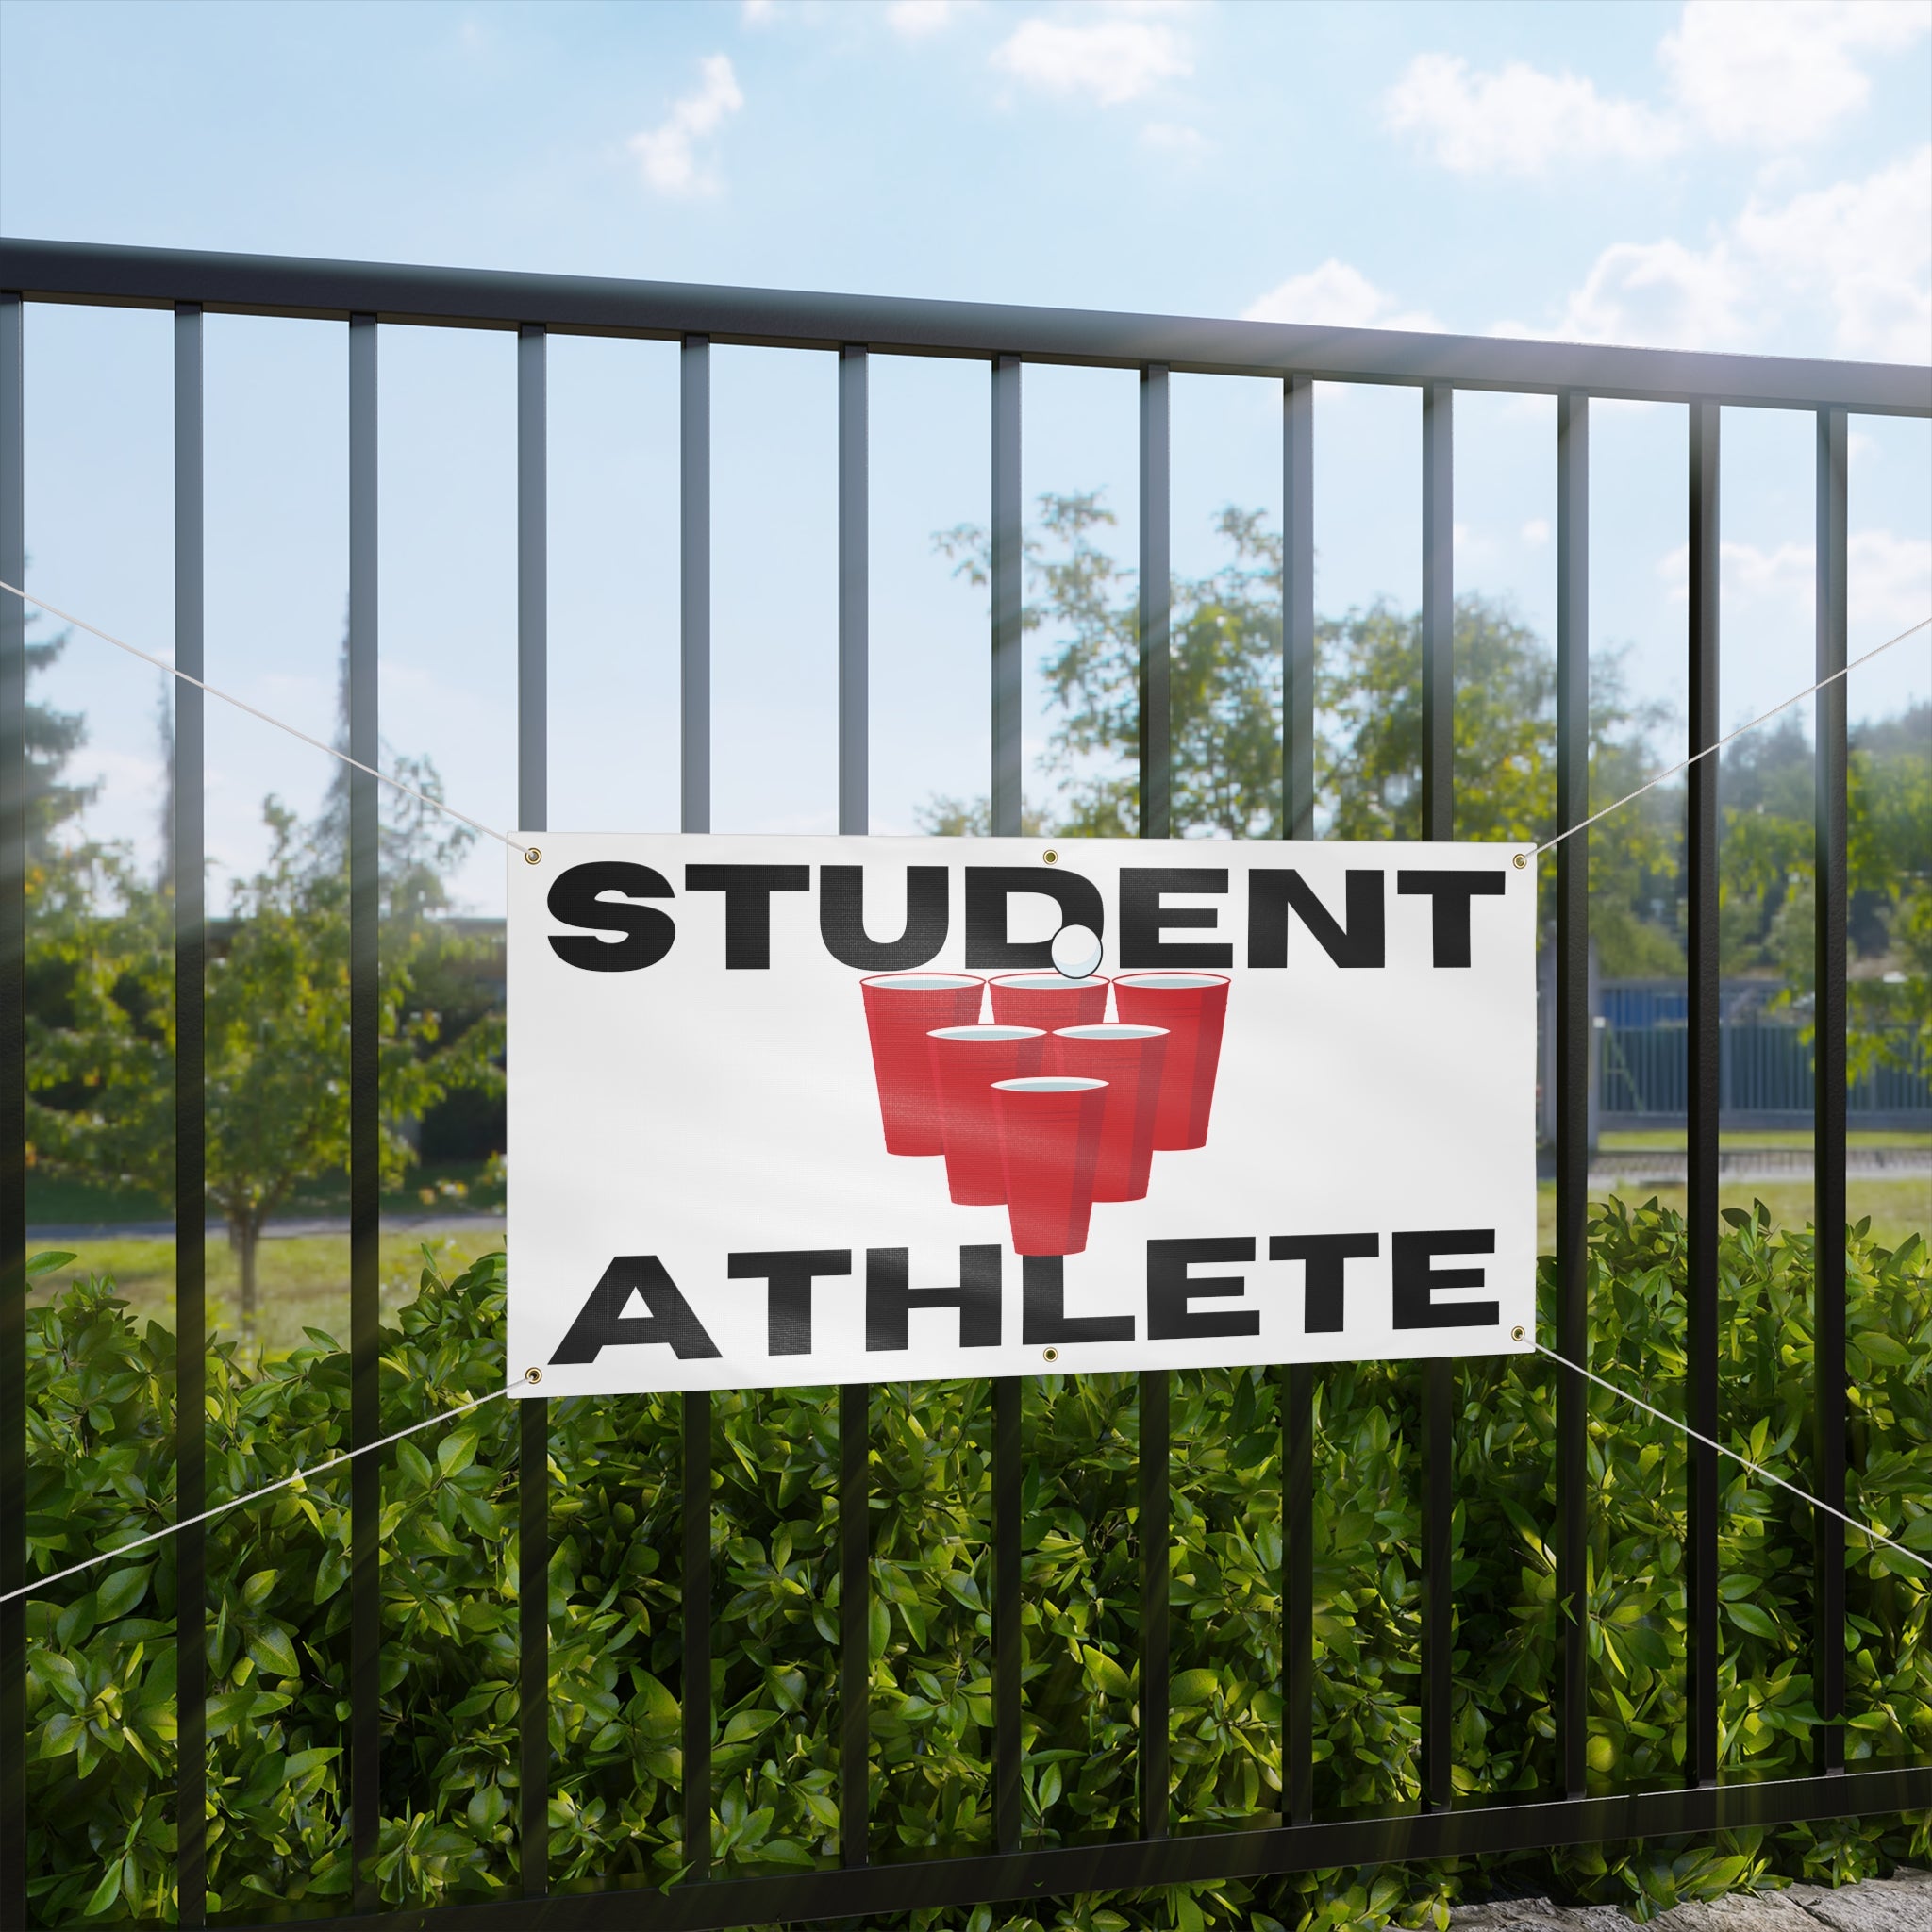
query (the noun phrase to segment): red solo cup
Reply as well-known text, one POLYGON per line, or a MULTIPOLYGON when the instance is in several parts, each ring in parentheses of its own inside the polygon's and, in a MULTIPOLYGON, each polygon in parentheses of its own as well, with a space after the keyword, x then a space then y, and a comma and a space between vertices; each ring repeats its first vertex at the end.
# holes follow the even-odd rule
POLYGON ((939 1108, 925 1034, 936 1028, 972 1024, 978 1020, 985 983, 979 978, 955 974, 908 973, 868 977, 860 982, 888 1154, 935 1157, 944 1152, 939 1108))
POLYGON ((1169 1036, 1165 1028, 1132 1024, 1101 1024, 1060 1029, 1050 1037, 1048 1071, 1060 1075, 1099 1079, 1108 1083, 1093 1189, 1095 1202, 1140 1200, 1147 1194, 1161 1073, 1169 1036))
POLYGON ((1158 1152, 1205 1146, 1224 1031, 1229 984, 1225 974, 1152 972, 1123 975, 1115 980, 1116 1009, 1122 1023, 1162 1026, 1169 1031, 1152 1145, 1158 1152))
POLYGON ((1053 970, 995 977, 991 983, 993 1020, 996 1024, 1037 1027, 1049 1031, 1068 1026, 1097 1024, 1105 1020, 1108 981, 1104 976, 1071 980, 1053 970))
POLYGON ((1011 1231, 1015 1251, 1022 1255, 1064 1255, 1081 1253, 1086 1247, 1106 1091, 1105 1082, 1078 1077, 1042 1076, 994 1082, 1011 1231))
POLYGON ((977 1206, 1005 1205, 1007 1195, 992 1084, 1040 1073, 1047 1036, 1038 1028, 994 1025, 950 1026, 929 1032, 927 1041, 939 1100, 949 1191, 954 1204, 977 1206))

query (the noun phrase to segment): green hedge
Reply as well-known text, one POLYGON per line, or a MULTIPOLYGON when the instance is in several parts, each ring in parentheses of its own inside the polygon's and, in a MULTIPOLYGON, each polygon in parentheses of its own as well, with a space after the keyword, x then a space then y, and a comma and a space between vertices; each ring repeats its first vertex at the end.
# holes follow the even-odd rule
MULTIPOLYGON (((516 1414, 504 1402, 398 1446, 384 1474, 382 1897, 399 1905, 497 1895, 516 1886, 516 1414)), ((553 1405, 550 1596, 553 1880, 666 1882, 680 1871, 678 1403, 651 1397, 553 1405)), ((824 1389, 714 1398, 715 1856, 734 1874, 832 1864, 837 1836, 837 1402, 824 1389)), ((346 1905, 347 1471, 333 1472, 210 1525, 210 1888, 220 1911, 253 1916, 346 1905)), ((990 1843, 990 1385, 967 1381, 876 1389, 872 1408, 874 1848, 884 1859, 990 1843)), ((1136 1784, 1136 1380, 1113 1376, 1025 1383, 1026 1827, 1034 1843, 1132 1835, 1136 1784)), ((167 1541, 35 1598, 29 1610, 32 1900, 43 1925, 173 1917, 175 1554, 167 1541)), ((1279 1799, 1280 1435, 1271 1373, 1179 1372, 1173 1392, 1174 1807, 1177 1822, 1232 1822, 1272 1815, 1279 1799)), ((1396 1804, 1415 1794, 1420 1591, 1416 1376, 1408 1364, 1317 1371, 1317 1805, 1396 1804)), ((1531 1790, 1554 1771, 1553 1379, 1544 1360, 1475 1358, 1457 1368, 1455 1758, 1461 1791, 1531 1790)), ((1082 1898, 1057 1907, 914 1914, 903 1924, 939 1927, 1442 1924, 1448 1902, 1496 1875, 1653 1908, 1783 1871, 1836 1881, 1932 1852, 1932 1815, 1681 1843, 1634 1843, 1490 1861, 1082 1898)), ((92 1279, 29 1313, 31 1560, 42 1573, 171 1519, 174 1338, 157 1324, 139 1332, 107 1281, 92 1279)), ((1599 1391, 1591 1396, 1592 1774, 1605 1788, 1682 1764, 1684 1457, 1680 1438, 1599 1391)), ((1810 1532, 1802 1505, 1724 1465, 1723 1746, 1726 1763, 1763 1774, 1803 1770, 1813 1720, 1806 1644, 1810 1532)), ((1853 1508, 1932 1554, 1932 1271, 1922 1241, 1882 1250, 1857 1227, 1850 1251, 1853 1508)), ((1722 1401, 1727 1439, 1801 1485, 1807 1479, 1811 1237, 1775 1229, 1761 1209, 1724 1231, 1722 1401)), ((334 1340, 311 1330, 311 1345, 252 1370, 225 1344, 209 1356, 209 1500, 242 1494, 345 1443, 349 1364, 334 1340)), ((1608 1203, 1590 1227, 1593 1366, 1671 1407, 1682 1394, 1684 1225, 1671 1211, 1608 1203)), ((1852 1539, 1849 1757, 1932 1753, 1928 1574, 1852 1539)), ((505 1276, 500 1255, 446 1282, 431 1267, 382 1345, 387 1427, 501 1385, 505 1276)))

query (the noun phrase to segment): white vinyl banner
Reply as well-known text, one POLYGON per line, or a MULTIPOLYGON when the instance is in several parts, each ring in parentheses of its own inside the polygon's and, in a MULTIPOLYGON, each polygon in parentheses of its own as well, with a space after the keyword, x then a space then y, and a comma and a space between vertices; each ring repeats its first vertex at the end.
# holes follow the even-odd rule
POLYGON ((1532 1345, 1535 1266, 1535 869, 1507 847, 1458 844, 536 834, 508 863, 509 1378, 520 1393, 559 1395, 1513 1352, 1532 1345))

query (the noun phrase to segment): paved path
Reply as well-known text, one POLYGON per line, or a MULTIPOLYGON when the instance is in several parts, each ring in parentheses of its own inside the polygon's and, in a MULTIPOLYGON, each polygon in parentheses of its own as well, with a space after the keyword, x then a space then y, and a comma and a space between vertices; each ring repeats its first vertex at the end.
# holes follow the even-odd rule
MULTIPOLYGON (((1798 1883, 1777 1891, 1735 1895, 1716 1902, 1683 1904, 1649 1922, 1654 1932, 1932 1932, 1932 1874, 1901 1866, 1890 1880, 1872 1880, 1834 1890, 1798 1883)), ((1542 1898, 1458 1907, 1451 1914, 1455 1932, 1629 1932, 1634 1923, 1618 1907, 1560 1907, 1542 1898)))

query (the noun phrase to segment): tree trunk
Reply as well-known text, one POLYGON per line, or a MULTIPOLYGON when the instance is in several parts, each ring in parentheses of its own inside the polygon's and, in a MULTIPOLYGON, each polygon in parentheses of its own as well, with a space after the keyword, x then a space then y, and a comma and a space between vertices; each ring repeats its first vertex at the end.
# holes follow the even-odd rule
POLYGON ((258 1217, 246 1215, 231 1223, 231 1238, 237 1256, 240 1279, 240 1308, 243 1351, 253 1351, 257 1342, 258 1283, 258 1256, 260 1229, 258 1217))

